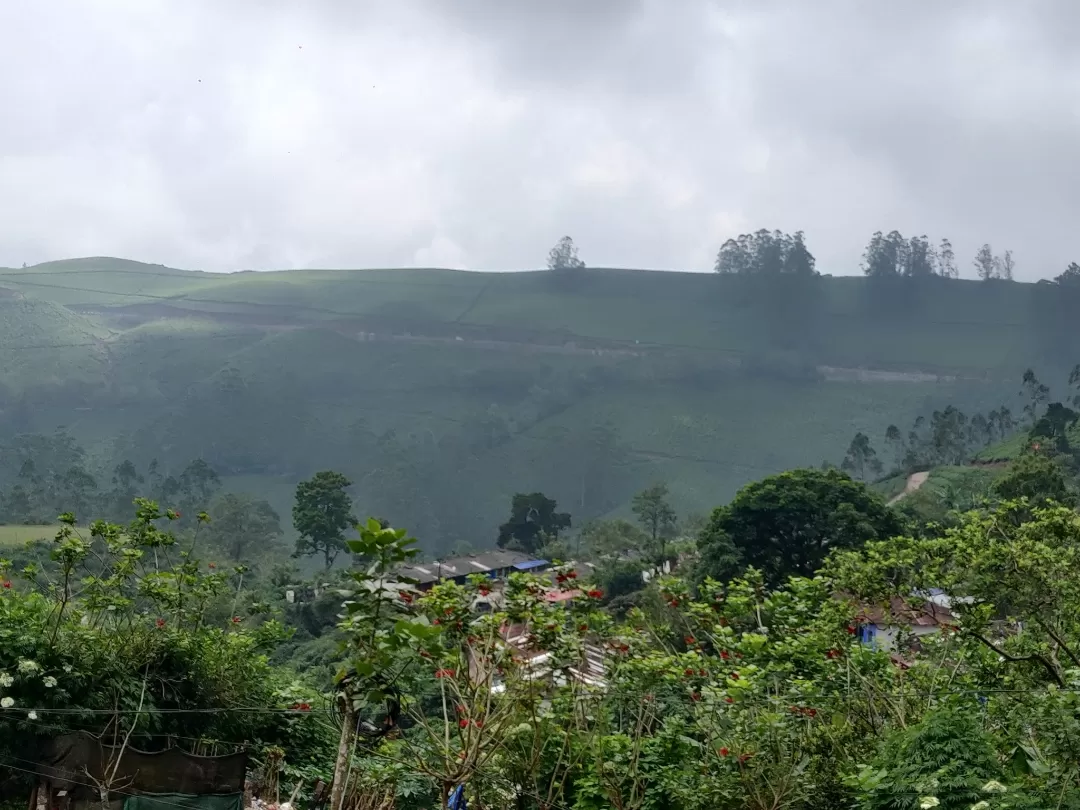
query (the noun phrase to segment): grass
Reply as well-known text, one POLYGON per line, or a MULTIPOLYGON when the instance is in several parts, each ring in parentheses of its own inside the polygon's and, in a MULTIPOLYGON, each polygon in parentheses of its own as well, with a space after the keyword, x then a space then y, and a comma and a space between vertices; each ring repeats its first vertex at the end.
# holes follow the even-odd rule
POLYGON ((40 540, 51 540, 56 534, 60 527, 56 525, 51 526, 29 525, 0 525, 0 549, 14 549, 23 547, 28 543, 40 540))
MULTIPOLYGON (((976 456, 975 460, 984 463, 1005 462, 1015 460, 1032 441, 1029 437, 1027 425, 1016 434, 1003 442, 997 443, 983 450, 976 456)), ((1068 430, 1069 441, 1072 447, 1080 447, 1080 423, 1068 430)))
MULTIPOLYGON (((129 456, 143 467, 156 457, 172 472, 197 455, 240 443, 254 462, 229 447, 228 485, 270 498, 287 526, 295 481, 329 465, 366 474, 369 461, 342 453, 342 438, 361 419, 377 434, 389 430, 435 444, 463 433, 491 413, 504 414, 514 427, 510 441, 470 457, 445 485, 459 489, 474 542, 485 546, 514 492, 544 490, 579 517, 626 513, 633 491, 666 480, 679 513, 706 512, 751 480, 792 467, 837 463, 855 431, 865 432, 884 455, 881 439, 889 423, 906 430, 916 416, 952 403, 970 413, 1014 402, 1019 371, 1040 356, 1027 285, 941 282, 902 319, 883 317, 869 308, 865 279, 822 278, 820 312, 789 354, 826 365, 961 372, 961 379, 937 382, 800 382, 734 373, 730 361, 779 354, 776 317, 744 297, 731 279, 701 274, 592 269, 575 291, 556 290, 547 273, 473 273, 444 270, 324 270, 223 274, 198 273, 99 257, 0 271, 0 346, 25 348, 0 353, 3 381, 14 393, 72 379, 90 384, 96 394, 75 405, 61 397, 40 397, 20 430, 48 431, 65 424, 104 465, 129 456), (614 425, 623 453, 606 495, 582 501, 580 441, 575 437, 600 421, 614 425), (646 357, 552 352, 566 342, 645 351, 646 357), (559 402, 538 422, 530 404, 549 394, 559 402), (246 395, 224 396, 239 376, 246 395), (380 340, 362 340, 360 332, 378 332, 380 340)), ((904 487, 902 479, 874 485, 887 498, 904 487)), ((364 487, 356 487, 359 510, 366 510, 364 487)), ((388 518, 409 526, 409 513, 388 518)), ((987 451, 1013 454, 1012 446, 987 451)))
MULTIPOLYGON (((444 270, 316 270, 222 274, 194 273, 114 259, 80 259, 0 272, 0 284, 28 296, 68 305, 124 306, 157 302, 186 311, 307 323, 361 317, 399 325, 458 326, 524 334, 548 333, 741 357, 758 352, 775 342, 767 312, 738 294, 737 280, 711 274, 590 269, 582 286, 570 291, 556 290, 545 272, 484 273, 444 270)), ((885 317, 868 305, 869 286, 863 278, 822 278, 819 312, 808 334, 799 335, 799 346, 812 347, 821 363, 962 371, 969 374, 1013 375, 1041 355, 1039 314, 1033 305, 1035 285, 944 281, 919 290, 905 317, 885 317)))
MULTIPOLYGON (((856 429, 879 437, 890 422, 902 421, 928 401, 948 402, 951 386, 939 384, 900 386, 857 384, 802 385, 749 379, 724 390, 708 393, 680 391, 602 392, 589 397, 556 416, 533 427, 465 475, 480 478, 485 499, 476 509, 499 516, 514 491, 540 489, 580 514, 580 484, 573 463, 563 463, 551 454, 559 433, 605 421, 615 426, 627 456, 622 471, 627 493, 663 480, 669 483, 673 505, 679 513, 704 512, 728 500, 746 482, 796 466, 818 466, 824 458, 837 462, 856 429)), ((612 515, 627 511, 626 501, 612 508, 612 515)))
POLYGON ((905 473, 899 473, 888 477, 884 479, 876 481, 869 485, 870 489, 879 494, 887 501, 902 493, 906 487, 909 475, 905 473))
POLYGON ((992 468, 972 466, 945 466, 933 469, 922 488, 939 497, 945 497, 950 491, 964 495, 976 495, 988 492, 992 484, 1006 472, 1005 468, 992 468))
POLYGON ((77 314, 55 302, 15 298, 0 298, 0 378, 9 390, 16 391, 28 387, 63 384, 75 381, 97 382, 106 371, 106 358, 101 341, 108 331, 95 321, 77 314))

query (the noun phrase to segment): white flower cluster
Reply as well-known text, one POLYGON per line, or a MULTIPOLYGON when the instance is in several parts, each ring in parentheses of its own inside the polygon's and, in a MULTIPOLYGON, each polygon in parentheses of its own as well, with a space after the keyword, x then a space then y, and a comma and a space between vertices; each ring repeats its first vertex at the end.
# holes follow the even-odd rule
MULTIPOLYGON (((32 676, 42 672, 42 668, 37 662, 27 659, 20 659, 16 666, 17 673, 26 676, 32 676)), ((13 675, 5 671, 0 671, 0 689, 9 689, 14 685, 15 679, 13 675)), ((48 689, 55 688, 58 684, 57 678, 50 675, 41 675, 42 686, 48 689)), ((9 709, 15 706, 16 700, 9 695, 0 698, 0 709, 9 709)), ((27 720, 38 720, 38 714, 32 710, 27 713, 27 720)), ((71 668, 67 666, 64 671, 70 672, 71 668)))

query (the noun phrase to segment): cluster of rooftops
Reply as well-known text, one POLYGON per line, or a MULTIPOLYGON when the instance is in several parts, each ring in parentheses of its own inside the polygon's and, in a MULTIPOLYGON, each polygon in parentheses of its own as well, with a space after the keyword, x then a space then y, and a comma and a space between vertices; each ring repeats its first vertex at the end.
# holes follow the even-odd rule
POLYGON ((551 566, 551 561, 536 559, 521 553, 503 550, 496 550, 472 555, 457 557, 440 561, 416 563, 400 567, 397 572, 401 576, 415 581, 415 587, 420 590, 427 590, 439 581, 454 581, 464 585, 468 576, 474 574, 482 574, 494 579, 504 578, 514 572, 542 572, 551 566))

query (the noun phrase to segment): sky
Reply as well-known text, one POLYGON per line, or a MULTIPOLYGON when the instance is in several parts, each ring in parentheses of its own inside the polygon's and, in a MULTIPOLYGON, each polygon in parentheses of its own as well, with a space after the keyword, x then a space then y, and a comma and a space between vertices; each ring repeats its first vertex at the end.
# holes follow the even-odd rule
POLYGON ((708 271, 723 240, 759 228, 802 231, 822 273, 857 274, 863 247, 876 229, 952 240, 962 275, 974 277, 971 258, 982 243, 1013 251, 1018 280, 1052 277, 1080 255, 1071 228, 1080 217, 1080 55, 1073 43, 1080 7, 1074 0, 911 0, 901 4, 856 0, 416 0, 54 0, 0 6, 0 266, 80 256, 109 255, 204 270, 426 266, 506 270, 543 267, 549 248, 564 234, 572 236, 587 265, 708 271))

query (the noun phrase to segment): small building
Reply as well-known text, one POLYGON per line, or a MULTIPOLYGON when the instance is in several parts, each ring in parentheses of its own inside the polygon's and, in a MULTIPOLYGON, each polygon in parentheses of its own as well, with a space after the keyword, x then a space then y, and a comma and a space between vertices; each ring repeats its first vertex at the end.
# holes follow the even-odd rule
POLYGON ((543 571, 551 564, 547 561, 535 559, 520 553, 503 550, 496 550, 477 554, 428 562, 408 564, 398 569, 397 574, 415 581, 415 589, 423 591, 429 590, 436 583, 442 581, 452 581, 464 585, 471 574, 483 574, 492 579, 502 579, 516 571, 543 571))
POLYGON ((939 632, 943 627, 955 625, 958 620, 949 608, 942 605, 940 600, 925 599, 917 603, 898 597, 892 597, 887 606, 865 606, 862 610, 861 619, 856 626, 856 633, 860 642, 877 649, 895 652, 902 636, 916 639, 939 632))
MULTIPOLYGON (((606 689, 606 656, 604 650, 596 645, 588 642, 584 645, 582 658, 561 668, 557 671, 553 670, 551 652, 530 647, 528 629, 524 624, 507 624, 500 629, 500 638, 511 650, 513 655, 524 667, 524 676, 530 680, 538 680, 550 678, 557 684, 564 684, 569 680, 573 680, 593 688, 606 689)), ((500 692, 505 688, 498 680, 491 691, 500 692)))

